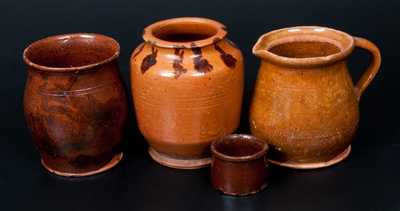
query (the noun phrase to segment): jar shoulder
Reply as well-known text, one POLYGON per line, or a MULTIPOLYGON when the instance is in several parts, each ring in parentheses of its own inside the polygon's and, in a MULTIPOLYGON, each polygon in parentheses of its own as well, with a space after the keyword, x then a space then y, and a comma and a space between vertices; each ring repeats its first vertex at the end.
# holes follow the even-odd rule
POLYGON ((243 57, 241 51, 237 48, 235 44, 227 39, 224 39, 204 47, 182 48, 162 48, 146 43, 140 44, 133 52, 131 56, 131 75, 142 75, 146 74, 151 75, 155 75, 163 77, 169 77, 178 78, 184 75, 197 77, 203 75, 220 73, 226 71, 240 69, 237 71, 242 71, 243 67, 243 57))
POLYGON ((24 112, 37 111, 33 113, 38 113, 38 111, 48 111, 54 105, 63 109, 69 107, 74 108, 76 107, 79 111, 83 107, 96 110, 97 109, 102 110, 109 105, 121 107, 125 109, 126 99, 126 95, 121 78, 118 71, 118 65, 101 68, 97 70, 92 70, 87 72, 67 73, 51 73, 29 69, 24 94, 24 112), (98 106, 103 107, 99 109, 98 106))
POLYGON ((54 93, 62 94, 71 93, 81 94, 93 91, 99 88, 109 86, 121 86, 122 82, 117 63, 102 66, 96 69, 86 71, 78 72, 46 72, 34 69, 28 69, 28 74, 26 83, 25 88, 31 90, 35 92, 54 93))

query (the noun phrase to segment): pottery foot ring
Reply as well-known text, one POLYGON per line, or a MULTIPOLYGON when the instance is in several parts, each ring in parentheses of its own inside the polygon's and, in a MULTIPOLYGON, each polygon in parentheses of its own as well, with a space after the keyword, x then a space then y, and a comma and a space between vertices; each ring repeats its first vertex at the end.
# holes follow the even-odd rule
POLYGON ((148 151, 152 159, 159 163, 159 164, 173 168, 180 169, 197 169, 209 166, 211 162, 211 158, 188 159, 182 159, 170 156, 159 152, 150 147, 148 151))
POLYGON ((280 162, 272 160, 269 159, 270 162, 276 165, 296 169, 313 169, 322 168, 326 167, 331 166, 340 162, 344 160, 350 154, 351 150, 351 145, 348 147, 342 152, 330 160, 324 162, 306 163, 283 162, 280 162))
POLYGON ((50 172, 57 175, 61 176, 70 177, 80 177, 89 176, 101 173, 106 171, 112 168, 120 162, 123 156, 123 155, 122 151, 121 153, 117 154, 107 163, 102 167, 96 170, 91 171, 87 172, 79 173, 74 173, 62 172, 52 169, 45 163, 43 159, 41 159, 41 162, 44 168, 50 172))
POLYGON ((240 194, 232 192, 225 191, 221 189, 219 189, 217 190, 224 194, 232 196, 247 196, 255 194, 264 190, 269 184, 267 183, 263 184, 259 189, 246 193, 240 194))

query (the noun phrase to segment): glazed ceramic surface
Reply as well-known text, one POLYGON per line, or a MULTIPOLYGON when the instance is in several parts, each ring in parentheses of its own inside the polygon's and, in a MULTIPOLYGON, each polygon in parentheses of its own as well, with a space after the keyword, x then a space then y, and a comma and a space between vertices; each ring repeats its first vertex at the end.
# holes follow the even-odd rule
POLYGON ((118 68, 117 59, 119 55, 119 44, 111 38, 102 35, 92 34, 68 34, 45 38, 34 43, 25 49, 24 58, 28 71, 28 78, 26 83, 24 99, 24 106, 26 121, 32 133, 32 137, 42 157, 42 164, 51 172, 64 176, 84 176, 98 173, 106 170, 117 164, 122 157, 120 145, 127 113, 127 105, 126 98, 118 68))
POLYGON ((275 164, 295 168, 317 168, 332 165, 342 160, 349 154, 351 141, 357 127, 359 119, 359 104, 360 96, 379 70, 381 60, 378 48, 372 43, 362 38, 353 37, 343 32, 323 27, 306 26, 289 28, 273 31, 262 36, 253 48, 253 53, 262 59, 250 111, 250 124, 252 133, 256 136, 267 141, 272 147, 270 158, 275 164), (358 82, 354 87, 347 68, 346 60, 355 46, 368 50, 373 56, 372 63, 358 82))
POLYGON ((131 71, 132 91, 137 120, 140 130, 149 143, 150 147, 149 151, 152 158, 163 165, 176 168, 187 169, 198 168, 209 165, 210 161, 209 144, 215 139, 232 132, 236 129, 239 123, 243 88, 243 61, 241 52, 233 43, 226 38, 226 29, 222 24, 212 20, 201 18, 174 18, 155 23, 145 28, 143 36, 144 42, 135 49, 131 57, 131 71))
POLYGON ((211 180, 214 187, 224 193, 229 195, 242 196, 256 193, 266 187, 267 185, 268 172, 266 167, 265 158, 268 148, 267 144, 263 141, 253 136, 241 134, 233 134, 227 136, 220 140, 214 141, 211 146, 212 155, 211 174, 211 180))

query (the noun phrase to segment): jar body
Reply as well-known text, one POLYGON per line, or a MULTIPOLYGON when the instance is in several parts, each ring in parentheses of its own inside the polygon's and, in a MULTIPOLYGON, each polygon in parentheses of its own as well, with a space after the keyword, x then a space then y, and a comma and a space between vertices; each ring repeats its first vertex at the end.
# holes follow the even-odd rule
POLYGON ((26 84, 24 98, 24 110, 27 123, 32 133, 32 137, 41 155, 43 165, 52 172, 64 176, 84 176, 98 173, 114 166, 122 157, 120 146, 127 114, 127 106, 126 97, 120 77, 116 60, 84 71, 70 72, 47 72, 28 66, 28 78, 26 84))
POLYGON ((257 139, 253 136, 242 134, 231 134, 219 140, 215 141, 211 144, 212 159, 211 168, 211 182, 215 189, 220 191, 225 194, 236 196, 243 196, 257 193, 265 188, 268 184, 269 174, 268 164, 265 159, 268 149, 268 145, 262 140, 257 139))
POLYGON ((359 118, 358 102, 355 95, 353 85, 344 60, 329 65, 310 67, 288 67, 263 60, 260 67, 250 110, 250 125, 252 133, 256 136, 265 140, 271 145, 270 159, 277 164, 294 168, 316 168, 331 165, 345 158, 349 154, 352 137, 356 130, 359 118))
POLYGON ((167 48, 159 47, 148 42, 141 44, 133 53, 131 59, 131 71, 132 91, 137 119, 140 130, 149 143, 151 156, 158 162, 164 165, 177 168, 198 168, 209 164, 209 146, 211 141, 234 131, 239 126, 243 84, 243 61, 241 52, 228 39, 222 39, 210 45, 190 48, 167 48))

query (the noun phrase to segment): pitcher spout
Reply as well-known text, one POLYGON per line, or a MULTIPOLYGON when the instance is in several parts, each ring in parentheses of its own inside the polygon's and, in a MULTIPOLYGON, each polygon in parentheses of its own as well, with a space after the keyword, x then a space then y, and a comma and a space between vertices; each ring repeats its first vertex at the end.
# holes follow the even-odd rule
POLYGON ((321 66, 334 63, 338 61, 343 60, 351 53, 354 48, 354 38, 345 33, 325 27, 313 26, 300 26, 298 27, 288 28, 272 31, 261 36, 253 47, 252 52, 255 55, 265 61, 284 66, 299 67, 312 67, 321 66))
POLYGON ((262 38, 265 36, 263 36, 259 38, 256 43, 253 47, 252 49, 252 53, 256 56, 262 59, 266 59, 268 56, 267 51, 265 47, 265 40, 262 38))

